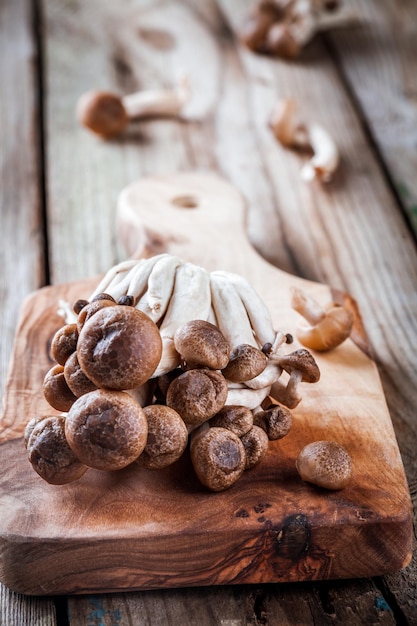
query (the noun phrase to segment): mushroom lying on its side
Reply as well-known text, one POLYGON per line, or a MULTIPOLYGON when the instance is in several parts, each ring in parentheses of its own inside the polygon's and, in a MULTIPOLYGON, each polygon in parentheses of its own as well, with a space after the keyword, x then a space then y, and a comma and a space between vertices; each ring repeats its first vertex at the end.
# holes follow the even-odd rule
POLYGON ((296 468, 301 478, 305 481, 310 482, 318 486, 331 490, 336 490, 344 488, 348 483, 351 477, 352 471, 352 462, 350 456, 343 446, 333 441, 316 441, 305 446, 300 452, 296 460, 296 468))

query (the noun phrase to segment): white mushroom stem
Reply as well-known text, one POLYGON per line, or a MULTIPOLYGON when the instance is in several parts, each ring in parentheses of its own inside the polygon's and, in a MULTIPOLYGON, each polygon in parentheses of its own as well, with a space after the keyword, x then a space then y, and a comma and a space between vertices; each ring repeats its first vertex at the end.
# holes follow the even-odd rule
POLYGON ((313 327, 325 318, 326 312, 324 308, 310 295, 305 291, 293 286, 291 290, 291 307, 307 320, 313 327))
POLYGON ((190 89, 188 77, 183 73, 179 78, 177 83, 172 89, 165 89, 147 90, 124 96, 122 102, 130 119, 138 119, 146 117, 160 116, 176 116, 180 114, 182 110, 190 99, 190 89))
POLYGON ((129 261, 124 261, 114 266, 108 270, 91 295, 91 298, 100 293, 103 293, 116 278, 125 277, 128 272, 137 266, 138 262, 137 260, 127 260, 129 261))
POLYGON ((301 177, 306 181, 312 181, 315 177, 324 182, 330 182, 339 164, 340 157, 338 149, 333 139, 327 131, 320 125, 313 123, 308 128, 308 133, 311 145, 314 155, 310 161, 304 165, 301 171, 301 177))
POLYGON ((266 343, 273 343, 275 339, 276 334, 273 327, 271 316, 269 310, 259 295, 249 282, 243 277, 234 273, 222 271, 212 272, 212 276, 218 276, 223 277, 231 283, 235 288, 243 303, 250 321, 251 325, 259 344, 262 346, 266 343))
POLYGON ((149 275, 147 289, 135 307, 141 310, 151 318, 156 323, 161 319, 167 310, 174 287, 176 270, 182 262, 178 257, 168 255, 159 259, 152 269, 149 275))
POLYGON ((174 287, 166 313, 161 324, 160 329, 163 345, 162 356, 158 367, 152 377, 156 377, 174 369, 180 364, 180 356, 176 350, 173 338, 176 330, 187 322, 195 319, 206 320, 209 316, 211 303, 210 290, 210 275, 206 270, 194 264, 184 262, 176 268, 174 287))
POLYGON ((302 399, 299 390, 299 386, 302 381, 302 372, 293 369, 288 380, 287 385, 284 385, 279 379, 271 386, 271 394, 275 400, 283 404, 291 409, 296 407, 302 399))
POLYGON ((237 405, 244 406, 252 410, 259 406, 264 399, 268 396, 271 390, 271 386, 259 389, 249 389, 243 383, 239 386, 235 385, 232 386, 228 383, 228 393, 225 405, 237 405))

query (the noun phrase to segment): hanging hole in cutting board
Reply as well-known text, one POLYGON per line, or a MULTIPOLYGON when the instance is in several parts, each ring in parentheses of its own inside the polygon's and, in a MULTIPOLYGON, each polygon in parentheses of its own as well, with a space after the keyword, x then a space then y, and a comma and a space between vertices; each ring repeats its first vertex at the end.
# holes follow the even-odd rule
POLYGON ((183 208, 197 208, 198 206, 198 201, 196 197, 191 195, 185 195, 181 196, 178 196, 172 199, 172 204, 173 204, 178 207, 183 208))

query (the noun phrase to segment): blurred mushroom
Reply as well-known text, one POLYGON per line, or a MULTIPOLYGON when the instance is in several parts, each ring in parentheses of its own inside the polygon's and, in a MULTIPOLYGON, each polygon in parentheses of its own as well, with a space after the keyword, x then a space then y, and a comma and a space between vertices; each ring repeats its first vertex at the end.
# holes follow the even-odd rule
POLYGON ((310 352, 305 349, 299 349, 289 354, 284 355, 280 358, 279 362, 281 366, 290 376, 286 386, 279 380, 273 384, 271 391, 271 395, 279 402, 291 409, 296 407, 301 400, 299 389, 300 382, 315 383, 320 379, 320 372, 316 362, 310 352))
POLYGON ((190 91, 187 77, 183 74, 173 88, 141 91, 128 95, 123 96, 107 91, 90 91, 82 95, 77 103, 76 116, 79 123, 98 135, 104 138, 114 137, 122 132, 131 120, 141 119, 149 117, 170 117, 179 115, 190 98, 190 91))
POLYGON ((306 292, 298 288, 292 288, 292 293, 291 306, 296 311, 305 319, 308 324, 302 322, 297 325, 296 330, 296 335, 299 341, 307 348, 319 351, 326 351, 334 349, 349 337, 353 328, 354 318, 352 312, 345 307, 333 304, 324 308, 313 298, 306 292))
POLYGON ((245 19, 240 29, 239 34, 240 40, 250 49, 256 52, 265 52, 267 49, 267 35, 270 28, 275 22, 283 17, 283 11, 277 2, 270 0, 259 0, 252 8, 250 12, 245 19))
POLYGON ((352 462, 350 456, 344 447, 337 443, 332 441, 316 441, 305 446, 299 454, 296 460, 296 468, 302 480, 309 482, 321 487, 331 490, 336 490, 344 488, 350 480, 352 472, 352 462))
POLYGON ((136 461, 148 469, 161 469, 170 465, 179 459, 183 453, 187 445, 188 439, 188 433, 186 425, 178 413, 171 408, 166 406, 154 404, 144 407, 144 411, 148 425, 148 433, 146 445, 143 451, 136 461))
POLYGON ((215 370, 221 370, 226 366, 229 360, 230 347, 228 342, 218 328, 210 322, 202 320, 193 320, 186 323, 176 330, 174 336, 174 344, 176 349, 189 368, 204 367, 215 370))
POLYGON ((212 491, 219 492, 231 487, 243 473, 246 463, 246 456, 244 447, 239 437, 229 430, 224 428, 213 427, 201 431, 193 435, 190 450, 193 467, 200 482, 212 491))
POLYGON ((28 423, 25 436, 30 463, 36 472, 46 481, 51 484, 58 485, 69 483, 78 479, 87 471, 87 466, 78 459, 68 444, 65 435, 65 416, 46 416, 39 419, 35 418, 28 423))
POLYGON ((83 395, 75 402, 68 413, 65 423, 65 434, 69 445, 77 457, 87 466, 101 470, 117 470, 125 467, 137 459, 145 447, 147 439, 148 429, 146 417, 143 409, 129 394, 122 391, 110 391, 99 389, 83 395))

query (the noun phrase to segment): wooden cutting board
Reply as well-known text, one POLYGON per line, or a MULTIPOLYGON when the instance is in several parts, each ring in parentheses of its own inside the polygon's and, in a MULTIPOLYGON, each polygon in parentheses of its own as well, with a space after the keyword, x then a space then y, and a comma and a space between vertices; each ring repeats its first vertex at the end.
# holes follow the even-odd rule
POLYGON ((398 570, 409 561, 411 550, 411 504, 400 455, 375 364, 370 357, 359 314, 352 299, 327 287, 286 274, 265 262, 250 245, 245 234, 245 209, 241 195, 228 183, 212 175, 195 173, 139 180, 120 194, 117 217, 117 230, 130 255, 146 255, 167 251, 209 269, 225 269, 241 273, 254 285, 270 309, 277 329, 293 333, 298 316, 290 308, 290 286, 302 286, 323 303, 332 299, 352 307, 356 321, 353 336, 335 351, 315 355, 321 371, 320 383, 303 386, 303 400, 294 411, 294 426, 283 441, 271 442, 267 458, 260 466, 246 473, 230 490, 222 493, 207 493, 195 479, 187 453, 178 463, 164 470, 152 471, 130 467, 110 474, 90 469, 78 482, 63 486, 51 486, 38 477, 27 460, 22 438, 26 423, 33 415, 55 412, 46 404, 41 391, 43 376, 50 367, 49 347, 52 334, 63 324, 56 312, 60 297, 70 301, 89 295, 99 279, 44 288, 29 296, 22 307, 8 379, 0 431, 2 469, 0 477, 0 580, 12 589, 26 594, 64 594, 187 586, 273 582, 372 576, 398 570), (348 448, 353 461, 353 479, 344 490, 331 493, 302 482, 295 471, 295 459, 303 445, 318 439, 333 439, 348 448))

